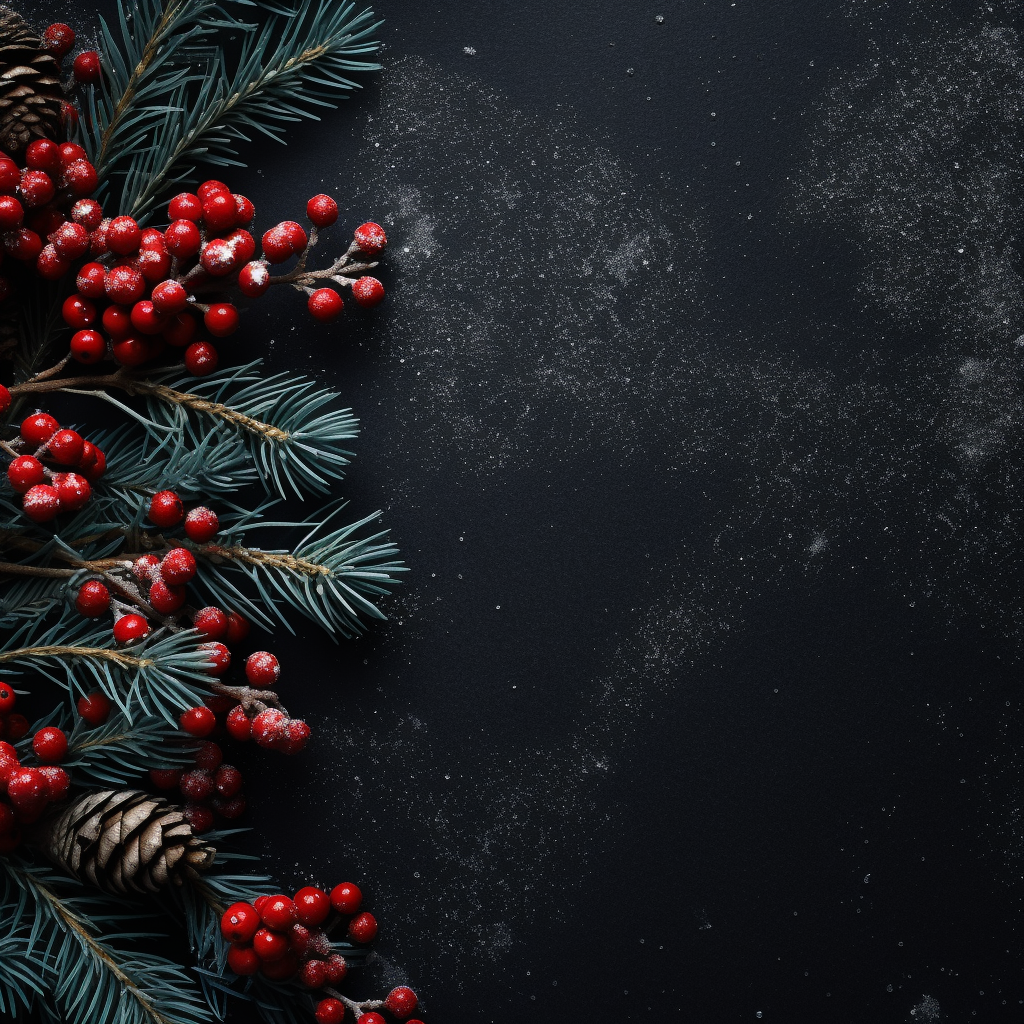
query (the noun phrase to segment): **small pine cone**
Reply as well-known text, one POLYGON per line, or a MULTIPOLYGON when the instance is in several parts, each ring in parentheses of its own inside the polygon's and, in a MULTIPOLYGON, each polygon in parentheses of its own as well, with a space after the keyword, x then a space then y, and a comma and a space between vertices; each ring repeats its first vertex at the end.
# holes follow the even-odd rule
POLYGON ((215 850, 195 836, 181 809, 171 806, 164 798, 133 790, 117 791, 90 791, 45 819, 31 837, 31 842, 56 864, 72 875, 111 893, 156 892, 171 881, 179 885, 188 874, 212 866, 215 850))
POLYGON ((14 156, 20 156, 27 145, 36 138, 57 139, 61 133, 61 103, 64 98, 59 63, 44 49, 41 39, 17 13, 5 7, 0 7, 0 150, 14 156))

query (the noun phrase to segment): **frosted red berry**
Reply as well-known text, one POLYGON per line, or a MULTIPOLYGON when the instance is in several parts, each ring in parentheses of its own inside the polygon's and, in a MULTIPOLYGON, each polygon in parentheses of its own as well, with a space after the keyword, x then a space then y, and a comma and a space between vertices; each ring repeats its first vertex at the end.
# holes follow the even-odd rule
POLYGON ((81 84, 95 84, 99 82, 101 77, 101 64, 99 54, 95 51, 85 51, 77 56, 74 60, 72 67, 73 74, 76 81, 81 84))
POLYGON ((307 960, 301 967, 299 979, 303 985, 311 989, 321 989, 327 982, 327 972, 323 961, 316 959, 307 960))
POLYGON ((366 222, 358 227, 354 233, 354 240, 361 252, 368 255, 376 255, 384 249, 387 243, 386 235, 382 226, 374 222, 366 222))
POLYGON ((371 1011, 360 1015, 357 1019, 357 1024, 386 1024, 385 1018, 380 1014, 371 1011))
POLYGON ((79 330, 70 338, 69 350, 73 359, 84 365, 90 365, 102 360, 107 352, 107 341, 101 333, 95 330, 79 330))
POLYGON ((160 563, 159 558, 153 554, 145 554, 136 559, 132 566, 132 573, 138 579, 144 581, 151 579, 160 563))
POLYGON ((197 190, 198 198, 203 202, 218 193, 230 193, 229 187, 224 183, 215 179, 211 179, 202 183, 197 190))
POLYGON ((348 969, 347 962, 341 954, 335 953, 331 953, 324 962, 326 968, 329 984, 336 985, 342 981, 347 975, 348 969))
POLYGON ((50 235, 50 240, 59 255, 66 260, 76 260, 88 252, 90 245, 89 232, 82 225, 71 222, 67 222, 50 235))
POLYGON ((71 472, 60 474, 55 474, 52 480, 52 485, 56 489, 62 511, 77 511, 84 507, 91 497, 91 485, 85 477, 77 473, 71 472))
POLYGON ((204 270, 212 277, 220 277, 229 275, 236 267, 236 257, 234 249, 227 241, 218 238, 209 242, 204 246, 200 255, 200 263, 204 270))
POLYGON ((311 735, 311 729, 305 721, 292 719, 288 721, 283 730, 284 735, 277 745, 282 752, 288 755, 294 755, 300 752, 306 745, 311 735))
POLYGON ((25 156, 25 161, 28 167, 53 172, 59 171, 61 164, 59 145, 51 140, 39 138, 33 141, 26 147, 25 156))
POLYGON ((24 219, 24 209, 18 199, 12 196, 0 196, 0 231, 12 231, 22 227, 24 219))
POLYGON ((38 769, 22 767, 9 776, 7 784, 7 793, 12 805, 25 816, 30 817, 39 813, 45 806, 48 800, 48 788, 46 778, 38 769))
POLYGON ((174 280, 163 280, 153 288, 151 295, 152 304, 157 311, 164 314, 176 314, 182 312, 187 307, 187 292, 183 285, 174 280))
POLYGON ((232 946, 229 950, 227 956, 227 965, 236 975, 244 977, 253 975, 259 972, 260 966, 260 961, 254 950, 250 947, 244 947, 232 946))
POLYGON ((91 726, 96 727, 106 722, 113 707, 110 700, 101 690, 94 690, 78 699, 77 704, 78 715, 91 726))
POLYGON ((271 285, 271 277, 268 267, 261 261, 253 261, 242 267, 238 277, 238 286, 243 295, 249 298, 257 298, 263 295, 271 285))
POLYGON ((256 715, 252 722, 252 736, 256 743, 263 747, 272 747, 284 738, 284 728, 288 718, 276 708, 269 708, 256 715))
POLYGON ((385 999, 384 1004, 386 1009, 396 1017, 400 1019, 408 1019, 418 1006, 418 999, 414 991, 406 986, 400 986, 393 989, 385 999))
POLYGON ((219 796, 225 799, 229 799, 240 793, 243 783, 243 775, 234 765, 221 764, 217 769, 215 775, 215 787, 219 796))
POLYGON ((201 644, 199 649, 203 651, 208 660, 205 670, 208 674, 217 677, 224 675, 230 666, 231 656, 229 649, 222 643, 216 641, 201 644))
POLYGON ((84 448, 84 440, 76 431, 69 429, 60 429, 52 435, 47 445, 48 455, 62 465, 76 465, 80 459, 84 448))
POLYGON ((182 729, 193 737, 203 738, 210 735, 216 727, 216 715, 207 707, 201 705, 188 709, 180 715, 179 720, 182 729))
POLYGON ((226 192, 218 192, 203 201, 202 210, 203 221, 210 232, 226 232, 235 226, 237 214, 237 208, 233 194, 226 192))
POLYGON ((96 190, 99 183, 98 174, 92 163, 86 159, 79 159, 74 161, 65 168, 62 174, 62 182, 76 197, 87 197, 96 190))
POLYGON ((27 170, 22 175, 18 191, 23 205, 27 208, 34 208, 44 206, 54 198, 55 188, 52 178, 43 170, 27 170))
POLYGON ((330 901, 335 910, 342 914, 350 915, 357 913, 362 901, 362 893, 358 886, 350 882, 343 882, 333 888, 330 895, 330 901))
POLYGON ((47 27, 43 34, 44 47, 58 62, 74 48, 76 36, 72 28, 65 23, 53 23, 47 27))
POLYGON ((199 251, 202 241, 199 229, 195 223, 188 219, 181 219, 173 222, 165 231, 165 243, 168 253, 180 259, 187 258, 194 255, 199 251))
POLYGON ((266 927, 260 927, 253 937, 253 948, 259 958, 263 961, 272 961, 282 959, 289 950, 288 938, 266 927))
POLYGON ((249 655, 245 664, 245 674, 250 684, 257 688, 268 689, 274 687, 280 676, 280 665, 278 659, 270 652, 258 651, 249 655))
POLYGON ((214 785, 212 773, 199 769, 193 769, 183 774, 179 783, 179 788, 182 794, 189 800, 200 802, 208 799, 214 794, 214 785))
POLYGON ((211 373, 217 368, 219 361, 219 355, 214 345, 206 341, 198 341, 189 345, 185 352, 184 361, 187 369, 194 376, 205 376, 211 373))
POLYGON ((176 586, 170 585, 161 579, 156 579, 151 585, 148 596, 148 602, 159 615, 168 616, 173 614, 183 607, 187 599, 187 592, 185 586, 176 586))
POLYGON ((309 311, 313 318, 320 322, 329 322, 337 318, 343 310, 344 303, 339 293, 332 288, 318 288, 309 296, 307 306, 309 311))
POLYGON ((195 615, 193 621, 194 628, 207 640, 213 641, 222 639, 227 632, 227 614, 222 610, 214 606, 207 606, 198 610, 195 615))
POLYGON ((111 220, 107 227, 106 239, 108 248, 117 255, 130 255, 138 250, 142 232, 136 220, 129 216, 117 216, 111 220))
POLYGON ((251 223, 255 216, 255 208, 252 202, 245 195, 234 194, 236 206, 236 223, 240 225, 247 225, 251 223))
POLYGON ((7 476, 12 488, 16 493, 24 494, 32 487, 42 482, 45 478, 45 469, 42 463, 33 456, 26 455, 15 457, 7 467, 7 476))
POLYGON ((183 192, 173 198, 168 205, 168 221, 188 220, 194 222, 200 220, 202 216, 202 200, 195 194, 183 192))
POLYGON ((146 619, 138 614, 132 613, 123 616, 115 621, 113 628, 113 636, 117 643, 125 644, 145 638, 150 633, 150 626, 146 619))
POLYGON ((334 199, 324 194, 319 194, 308 200, 306 210, 308 219, 319 229, 325 228, 335 223, 338 217, 338 205, 334 199))
POLYGON ((180 523, 184 517, 184 507, 182 501, 174 491, 165 490, 156 493, 150 501, 148 512, 149 519, 157 526, 163 528, 170 528, 180 523))
POLYGON ((177 547, 170 550, 164 557, 161 563, 161 573, 165 582, 172 585, 185 585, 195 577, 197 572, 197 566, 195 556, 187 548, 177 547))
POLYGON ((326 998, 318 1002, 315 1009, 315 1017, 318 1024, 341 1024, 345 1015, 345 1004, 334 998, 326 998))
POLYGON ((274 930, 281 931, 290 928, 295 921, 295 909, 293 901, 284 894, 278 894, 270 897, 262 907, 260 913, 263 923, 274 930))
POLYGON ((228 336, 236 331, 239 323, 239 316, 238 311, 234 305, 230 303, 221 302, 211 304, 204 314, 204 323, 208 331, 215 337, 224 337, 228 336))
POLYGON ((234 255, 234 267, 252 260, 256 250, 256 242, 252 235, 244 229, 236 229, 229 234, 225 240, 230 247, 234 255))
POLYGON ((66 797, 70 787, 70 778, 66 770, 56 765, 43 765, 38 769, 45 779, 48 802, 58 801, 66 797))
POLYGON ((385 291, 381 282, 376 278, 369 276, 362 276, 352 284, 352 298, 362 308, 371 308, 379 304, 384 299, 385 291))
POLYGON ((373 915, 367 912, 359 914, 349 922, 347 933, 352 940, 365 944, 371 942, 376 937, 378 929, 377 921, 373 915))
POLYGON ((227 908, 222 916, 220 924, 221 933, 226 940, 233 943, 244 944, 251 942, 261 925, 260 915, 251 904, 244 902, 236 902, 227 908))
POLYGON ((189 511, 184 520, 184 530, 187 537, 197 543, 205 543, 213 539, 219 529, 219 520, 215 512, 204 506, 199 506, 189 511))
POLYGON ((304 229, 294 222, 282 222, 265 232, 262 238, 262 246, 265 260, 272 264, 283 263, 306 247, 306 237, 304 229))
POLYGON ((84 226, 89 233, 97 229, 102 221, 102 208, 98 202, 90 198, 82 198, 75 201, 71 208, 71 217, 73 221, 84 226))
POLYGON ((54 281, 59 280, 70 268, 70 262, 59 255, 55 247, 50 243, 43 247, 36 261, 36 270, 37 274, 47 280, 54 281))
POLYGON ((330 899, 326 892, 316 887, 308 886, 300 889, 296 892, 294 899, 296 918, 299 923, 310 927, 314 927, 322 923, 329 914, 331 907, 330 899))
POLYGON ((75 606, 77 611, 86 618, 97 618, 103 616, 110 608, 110 594, 107 586, 98 580, 88 580, 80 587, 75 599, 75 606))
POLYGON ((49 726, 36 731, 32 741, 32 748, 38 759, 45 763, 56 764, 63 760, 67 753, 68 747, 68 740, 64 731, 57 727, 49 726))
POLYGON ((227 731, 232 738, 239 741, 246 741, 252 738, 252 724, 242 705, 237 705, 228 713, 225 723, 227 731))
MULTIPOLYGON (((211 740, 205 740, 199 744, 195 754, 195 760, 196 766, 207 771, 216 772, 223 761, 223 753, 220 745, 211 740)), ((212 713, 213 709, 208 708, 212 713)))
POLYGON ((22 508, 27 517, 38 524, 48 522, 55 518, 60 512, 60 502, 57 490, 52 486, 45 484, 39 484, 32 487, 22 496, 22 508))
POLYGON ((37 412, 23 420, 20 429, 20 435, 28 444, 41 445, 48 441, 60 427, 58 421, 47 413, 37 412))
POLYGON ((183 813, 194 833, 199 834, 206 832, 213 828, 215 821, 213 812, 210 808, 200 803, 190 802, 185 805, 183 813))
POLYGON ((122 265, 111 269, 107 272, 105 280, 105 291, 107 296, 112 302, 127 306, 131 306, 142 298, 145 293, 145 280, 139 270, 127 265, 122 265))
POLYGON ((35 261, 43 248, 43 243, 39 235, 30 229, 23 227, 14 231, 5 233, 3 237, 4 248, 13 258, 27 263, 35 261))

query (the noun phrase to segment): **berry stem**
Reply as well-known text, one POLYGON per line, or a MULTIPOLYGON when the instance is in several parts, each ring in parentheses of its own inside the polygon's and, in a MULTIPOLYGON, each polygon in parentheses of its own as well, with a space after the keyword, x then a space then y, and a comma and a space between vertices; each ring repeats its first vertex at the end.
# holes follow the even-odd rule
POLYGON ((321 990, 328 996, 337 999, 344 1003, 353 1013, 357 1019, 360 1014, 370 1011, 379 1009, 384 1006, 384 1000, 366 1000, 359 1002, 351 999, 335 989, 330 987, 326 987, 321 990))
POLYGON ((239 686, 213 681, 210 685, 210 689, 216 694, 230 697, 238 702, 246 710, 247 714, 254 710, 257 712, 265 710, 269 707, 274 707, 288 715, 287 709, 281 704, 276 692, 268 690, 258 690, 248 686, 239 686))

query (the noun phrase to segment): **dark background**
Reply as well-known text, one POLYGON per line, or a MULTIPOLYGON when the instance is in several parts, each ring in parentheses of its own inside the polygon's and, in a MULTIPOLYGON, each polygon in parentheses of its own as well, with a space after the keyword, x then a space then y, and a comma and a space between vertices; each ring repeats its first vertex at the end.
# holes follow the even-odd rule
MULTIPOLYGON (((1020 552, 1021 292, 1018 227, 1022 80, 1015 3, 611 2, 381 2, 384 71, 338 112, 296 129, 287 148, 255 147, 231 183, 256 201, 260 226, 297 214, 322 189, 341 199, 346 227, 380 219, 390 235, 387 305, 324 330, 286 297, 249 319, 231 357, 265 356, 271 369, 310 370, 339 390, 364 424, 356 461, 343 487, 357 516, 380 508, 411 569, 382 627, 338 648, 306 627, 265 641, 283 658, 286 701, 313 724, 317 741, 302 759, 252 763, 250 848, 286 883, 358 880, 383 924, 377 969, 384 985, 406 980, 422 993, 427 1021, 612 1020, 867 1022, 1020 1020, 1020 552)), ((73 13, 51 1, 34 18, 73 13)))

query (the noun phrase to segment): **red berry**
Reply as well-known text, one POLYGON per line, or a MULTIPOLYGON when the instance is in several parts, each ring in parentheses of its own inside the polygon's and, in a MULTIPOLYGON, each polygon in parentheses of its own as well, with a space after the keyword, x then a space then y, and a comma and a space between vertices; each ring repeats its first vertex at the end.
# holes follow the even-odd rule
POLYGON ((141 238, 141 230, 135 219, 129 216, 119 216, 112 219, 108 225, 106 238, 108 247, 114 253, 120 255, 128 255, 138 251, 141 238))
POLYGON ((264 962, 278 960, 285 956, 289 949, 288 938, 268 928, 263 927, 256 932, 253 938, 253 947, 258 957, 264 962))
POLYGON ((64 170, 62 176, 62 182, 75 196, 82 197, 90 196, 97 188, 99 182, 97 170, 88 159, 78 159, 69 164, 64 170))
POLYGON ((44 206, 54 198, 55 188, 52 178, 44 171, 38 170, 27 170, 22 174, 19 191, 23 205, 28 208, 35 208, 44 206))
POLYGON ((255 208, 251 201, 243 195, 238 194, 234 194, 236 206, 236 223, 240 225, 247 225, 251 223, 255 215, 255 208))
POLYGON ((236 267, 236 258, 234 248, 224 239, 217 238, 204 245, 200 257, 200 262, 204 270, 213 277, 228 276, 236 267))
POLYGON ((107 343, 102 334, 94 330, 79 330, 72 337, 69 344, 69 348, 72 358, 84 365, 91 365, 103 359, 107 352, 107 343))
POLYGON ((322 923, 329 914, 331 907, 330 899, 326 892, 316 887, 308 886, 302 888, 296 892, 294 899, 296 918, 303 925, 314 927, 322 923))
POLYGON ((415 991, 406 986, 400 986, 393 989, 385 999, 384 1004, 387 1010, 400 1019, 406 1019, 417 1009, 418 1001, 415 991))
POLYGON ((86 618, 97 618, 103 616, 110 608, 110 594, 108 588, 98 580, 88 580, 80 587, 75 600, 75 606, 77 611, 86 618))
POLYGON ((83 453, 84 447, 84 440, 76 431, 69 429, 60 429, 51 436, 47 446, 49 456, 62 465, 77 465, 83 453))
POLYGON ((45 468, 39 460, 32 456, 25 455, 14 458, 8 466, 7 475, 12 488, 17 493, 24 494, 32 487, 42 482, 45 478, 45 468))
POLYGON ((175 586, 167 584, 164 580, 158 579, 151 584, 148 596, 148 602, 158 614, 166 616, 171 615, 180 609, 185 603, 187 599, 187 592, 185 586, 175 586))
MULTIPOLYGON (((102 208, 98 202, 88 197, 76 200, 71 209, 71 217, 73 221, 83 226, 90 232, 95 231, 102 221, 102 208)), ((69 161, 73 163, 78 161, 69 161)))
POLYGON ((197 565, 194 555, 186 548, 177 547, 170 550, 164 557, 161 563, 161 573, 165 582, 172 585, 183 585, 189 583, 197 574, 197 565))
POLYGON ((246 902, 236 902, 227 908, 222 916, 220 925, 221 933, 226 940, 233 943, 245 944, 252 941, 261 924, 260 915, 252 905, 246 902))
POLYGON ((231 971, 241 977, 257 974, 260 967, 260 961, 252 947, 244 947, 232 946, 229 950, 227 956, 227 964, 231 971))
POLYGON ((50 235, 50 240, 60 257, 65 260, 75 260, 86 254, 90 246, 90 240, 89 233, 82 225, 71 222, 66 222, 50 235))
POLYGON ((132 327, 129 309, 119 305, 110 305, 103 312, 101 319, 102 325, 109 335, 116 341, 128 337, 132 332, 132 327))
POLYGON ((9 779, 21 766, 16 750, 10 743, 4 742, 0 742, 0 791, 4 790, 9 779))
POLYGON ((266 264, 261 261, 253 261, 245 265, 238 274, 238 286, 243 295, 250 298, 259 298, 267 291, 271 283, 271 276, 266 264))
POLYGON ((226 241, 231 248, 234 255, 234 265, 238 266, 251 260, 256 250, 256 243, 252 235, 244 229, 236 229, 227 236, 226 241))
POLYGON ((237 705, 228 713, 225 724, 229 734, 234 740, 243 741, 251 740, 252 732, 252 724, 242 705, 237 705))
POLYGON ((175 492, 166 489, 155 494, 150 502, 148 513, 149 520, 157 526, 163 528, 175 527, 184 517, 184 508, 181 500, 175 492))
POLYGON ((59 171, 61 164, 59 145, 48 139, 36 139, 26 147, 25 156, 25 161, 28 167, 52 172, 59 171))
POLYGON ((230 190, 226 184, 215 179, 211 179, 202 183, 197 190, 198 197, 203 203, 217 193, 230 193, 230 190))
POLYGON ((41 762, 55 764, 63 760, 67 753, 68 747, 67 735, 60 728, 50 726, 42 728, 35 733, 32 743, 33 751, 41 762))
POLYGON ((209 674, 216 677, 224 675, 230 666, 231 658, 229 649, 222 643, 216 641, 201 644, 198 648, 206 654, 208 661, 205 671, 209 674))
POLYGON ((357 1019, 357 1024, 386 1024, 385 1018, 381 1015, 375 1012, 369 1012, 360 1015, 357 1019))
POLYGON ((277 931, 283 931, 290 928, 295 921, 295 908, 292 900, 285 895, 279 894, 271 897, 261 908, 260 915, 264 924, 277 931))
POLYGON ((323 961, 315 959, 305 961, 300 970, 300 980, 303 985, 312 989, 319 989, 323 987, 327 984, 327 974, 323 961))
POLYGON ((83 476, 73 472, 59 474, 55 474, 52 480, 52 485, 56 489, 62 511, 77 511, 84 507, 91 497, 91 487, 87 479, 83 476))
POLYGON ((248 636, 250 629, 250 623, 241 615, 234 612, 229 612, 228 615, 226 642, 231 645, 235 645, 242 642, 248 636))
POLYGON ((172 199, 168 205, 168 221, 186 220, 196 222, 202 218, 202 202, 198 196, 191 193, 183 192, 172 199))
POLYGON ((222 610, 214 606, 208 606, 197 611, 193 620, 194 628, 201 633, 206 640, 221 640, 227 631, 227 614, 222 610))
POLYGON ((187 312, 184 312, 170 316, 163 327, 162 336, 169 344, 175 347, 184 348, 191 342, 196 330, 196 321, 194 316, 187 312))
POLYGON ((55 418, 46 413, 38 412, 24 419, 20 427, 20 435, 28 444, 41 445, 48 441, 60 428, 59 424, 55 418))
POLYGON ((168 252, 173 256, 182 259, 195 255, 199 250, 202 243, 201 235, 198 226, 189 219, 179 219, 170 224, 165 233, 165 244, 168 252))
POLYGON ((16 701, 16 695, 12 687, 5 683, 0 682, 0 716, 9 713, 15 705, 16 701))
POLYGON ((60 513, 60 502, 58 492, 54 487, 44 484, 32 486, 24 495, 22 501, 22 509, 30 519, 37 523, 42 523, 50 521, 60 513))
POLYGON ((6 414, 12 403, 12 397, 10 392, 6 386, 0 384, 0 415, 6 414))
POLYGON ((48 788, 46 778, 37 768, 20 768, 11 775, 7 783, 8 796, 15 809, 28 818, 37 814, 46 806, 48 798, 48 788))
POLYGON ((313 318, 321 322, 328 322, 337 318, 343 310, 343 301, 338 292, 330 288, 318 288, 308 298, 308 309, 313 318))
POLYGON ((189 800, 198 802, 208 800, 214 793, 213 773, 199 769, 194 769, 184 773, 179 783, 179 788, 182 794, 189 800))
POLYGON ((233 333, 237 330, 239 319, 238 311, 232 303, 211 303, 204 315, 204 323, 208 331, 215 337, 225 337, 233 333))
POLYGON ((108 270, 105 279, 105 291, 108 298, 113 302, 129 307, 142 298, 145 292, 145 281, 140 271, 131 266, 123 265, 108 270))
POLYGON ((185 805, 183 813, 194 833, 199 834, 209 831, 214 826, 214 816, 211 809, 199 803, 190 802, 185 805))
POLYGON ((237 207, 233 195, 227 192, 218 192, 203 201, 202 212, 204 222, 208 230, 212 232, 227 232, 236 225, 237 207))
POLYGON ((44 777, 46 784, 48 801, 54 801, 62 799, 67 795, 70 787, 70 777, 64 769, 54 765, 44 765, 38 769, 44 777))
POLYGON ((382 283, 376 278, 369 276, 363 276, 355 281, 352 286, 352 293, 353 299, 360 307, 369 308, 376 306, 384 299, 385 293, 382 283))
POLYGON ((252 737, 258 745, 267 748, 272 747, 284 738, 284 728, 287 718, 279 709, 269 708, 256 715, 252 722, 252 737))
POLYGON ((305 249, 308 241, 305 230, 298 223, 291 221, 284 221, 270 229, 263 235, 262 244, 265 259, 270 263, 275 264, 284 262, 292 256, 305 249))
POLYGON ((12 231, 22 227, 24 220, 24 209, 18 199, 12 196, 0 196, 0 231, 12 231))
MULTIPOLYGON (((221 747, 215 741, 206 740, 198 745, 195 757, 197 767, 212 772, 217 770, 223 761, 223 753, 221 747)), ((212 713, 213 709, 208 708, 212 713)))
POLYGON ((150 350, 145 339, 141 336, 133 334, 112 343, 111 349, 114 359, 123 366, 132 367, 138 367, 147 362, 150 357, 150 350))
POLYGON ((116 642, 122 644, 130 643, 148 636, 150 627, 146 619, 138 614, 132 613, 123 616, 115 621, 113 628, 113 635, 116 642))
POLYGON ((219 527, 219 520, 216 514, 208 508, 201 506, 189 511, 185 518, 184 529, 187 537, 197 543, 205 543, 209 541, 217 534, 219 527))
POLYGON ((133 305, 130 316, 133 327, 140 333, 146 335, 155 335, 161 332, 165 318, 155 307, 152 301, 144 299, 133 305))
POLYGON ((166 252, 166 249, 163 232, 158 229, 152 228, 146 228, 141 231, 139 242, 139 247, 140 251, 149 251, 161 253, 166 252))
POLYGON ((280 677, 280 666, 277 658, 271 653, 264 651, 258 651, 249 655, 245 664, 245 673, 250 684, 258 688, 268 689, 273 687, 280 677))
POLYGON ((37 274, 47 280, 54 281, 58 280, 66 274, 70 268, 70 262, 59 255, 55 247, 51 244, 47 244, 42 248, 36 261, 36 270, 37 274))
POLYGON ((182 729, 190 735, 200 738, 204 738, 212 733, 216 726, 216 717, 210 709, 201 705, 187 710, 180 715, 179 720, 182 729))
POLYGON ((183 773, 181 770, 173 769, 150 769, 149 774, 150 778, 154 784, 160 789, 165 790, 170 790, 178 787, 183 773))
POLYGON ((290 756, 299 753, 305 746, 310 738, 311 732, 310 728, 306 722, 301 720, 289 720, 284 727, 284 737, 278 744, 278 748, 285 754, 290 756))
POLYGON ((318 1002, 315 1009, 316 1024, 341 1024, 345 1015, 345 1004, 334 998, 326 998, 318 1002))
POLYGON ((311 198, 307 203, 307 216, 314 226, 320 229, 328 227, 336 222, 338 215, 338 205, 334 199, 324 194, 320 194, 311 198))
POLYGON ((106 466, 106 458, 104 452, 87 440, 84 445, 82 458, 78 467, 83 476, 92 483, 101 478, 105 472, 106 466))
POLYGON ((75 80, 81 84, 94 84, 99 82, 101 77, 101 64, 99 54, 95 51, 85 51, 77 56, 73 62, 72 69, 75 80))
POLYGON ((101 690, 94 690, 78 699, 77 704, 78 714, 91 726, 96 727, 106 722, 112 709, 112 703, 101 690))
POLYGON ((157 284, 165 280, 170 271, 172 263, 172 255, 165 251, 157 251, 153 249, 149 249, 140 252, 136 258, 139 269, 145 281, 152 285, 157 284))
POLYGON ((326 961, 324 961, 327 973, 327 979, 330 984, 336 985, 343 981, 347 974, 348 969, 347 963, 342 955, 337 953, 331 953, 328 957, 326 961))
POLYGON ((166 280, 157 284, 153 289, 151 299, 156 310, 164 314, 176 314, 182 312, 187 304, 187 292, 183 285, 174 280, 166 280))
POLYGON ((155 569, 160 565, 159 558, 153 554, 145 554, 136 559, 132 566, 132 571, 136 578, 143 581, 153 578, 155 569))
POLYGON ((215 787, 219 796, 226 799, 233 797, 239 793, 243 784, 243 777, 241 772, 233 766, 222 763, 217 769, 215 777, 215 787))
POLYGON ((214 345, 206 341, 198 341, 189 345, 185 352, 184 361, 187 369, 193 376, 204 376, 215 371, 219 362, 219 356, 214 345))
POLYGON ((383 228, 375 222, 366 222, 358 227, 354 233, 354 239, 358 247, 364 254, 375 255, 381 252, 387 244, 387 239, 383 228))
POLYGON ((13 258, 26 263, 35 261, 41 252, 43 247, 42 239, 33 231, 25 227, 3 234, 3 241, 5 249, 13 258))
POLYGON ((46 28, 42 37, 45 49, 58 61, 73 49, 76 37, 71 27, 63 23, 53 23, 46 28))
POLYGON ((331 903, 335 910, 342 914, 350 915, 357 913, 362 901, 362 895, 358 886, 350 882, 344 882, 335 886, 331 892, 330 897, 331 903))
POLYGON ((12 194, 20 183, 21 173, 20 169, 15 161, 5 154, 0 154, 0 192, 7 194, 12 194))

